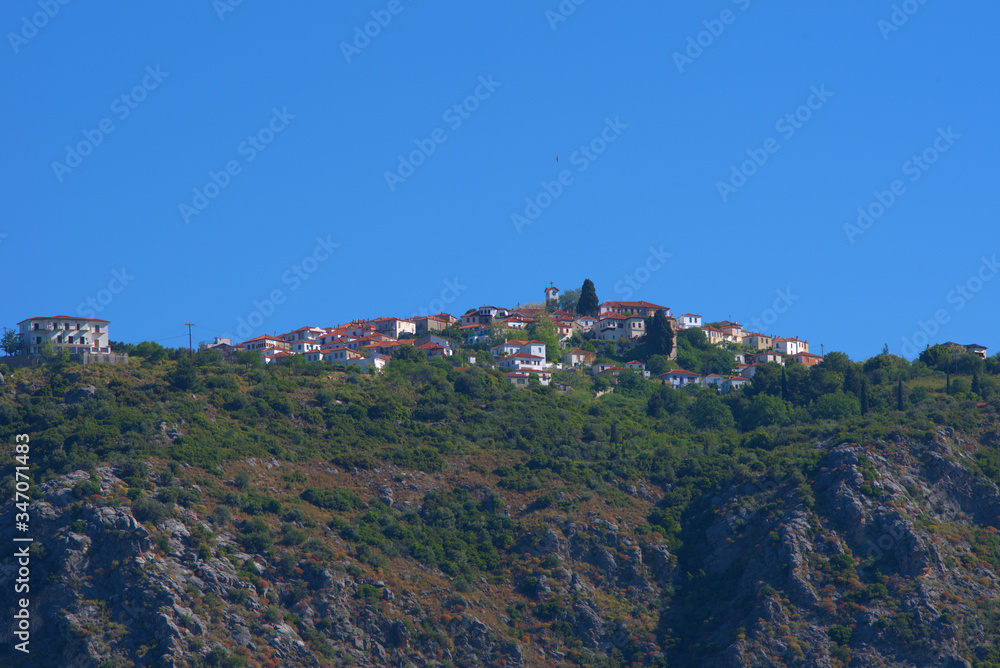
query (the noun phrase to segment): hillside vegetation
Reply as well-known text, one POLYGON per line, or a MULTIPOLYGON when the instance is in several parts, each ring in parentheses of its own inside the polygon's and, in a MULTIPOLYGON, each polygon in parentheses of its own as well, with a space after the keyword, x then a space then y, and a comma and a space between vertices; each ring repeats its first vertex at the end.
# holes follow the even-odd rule
MULTIPOLYGON (((405 354, 376 376, 295 358, 266 367, 251 353, 231 365, 210 351, 193 355, 145 344, 132 349, 129 365, 76 365, 57 357, 36 368, 0 371, 0 439, 8 445, 3 499, 14 499, 14 435, 29 434, 31 443, 33 648, 54 647, 15 666, 160 666, 414 665, 419 666, 1000 666, 1000 495, 998 363, 935 346, 913 363, 887 354, 859 363, 833 352, 817 367, 762 365, 750 387, 722 396, 712 389, 678 391, 625 371, 612 393, 595 398, 593 381, 578 371, 558 372, 553 387, 514 388, 500 372, 405 354)), ((0 564, 0 587, 9 588, 17 566, 8 554, 0 564)), ((1 532, 8 545, 14 528, 8 521, 1 532)))

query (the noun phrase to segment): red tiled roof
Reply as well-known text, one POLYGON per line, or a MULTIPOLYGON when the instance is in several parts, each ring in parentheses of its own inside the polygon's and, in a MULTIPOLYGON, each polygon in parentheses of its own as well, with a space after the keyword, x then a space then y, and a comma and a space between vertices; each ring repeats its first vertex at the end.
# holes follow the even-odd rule
POLYGON ((97 322, 108 323, 111 321, 93 318, 86 318, 74 316, 60 315, 56 315, 54 316, 43 316, 28 318, 17 323, 18 325, 33 320, 67 319, 74 320, 80 320, 92 322, 97 322))

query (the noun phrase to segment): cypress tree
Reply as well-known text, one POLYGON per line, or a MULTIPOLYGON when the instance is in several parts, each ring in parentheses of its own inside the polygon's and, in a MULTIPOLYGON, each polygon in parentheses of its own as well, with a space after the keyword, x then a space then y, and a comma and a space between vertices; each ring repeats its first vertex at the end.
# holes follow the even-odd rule
POLYGON ((902 380, 900 379, 897 386, 897 408, 900 412, 904 410, 903 387, 902 380))
POLYGON ((861 385, 861 389, 860 406, 862 415, 866 415, 869 409, 868 386, 868 381, 866 376, 862 376, 861 385))
POLYGON ((589 279, 586 278, 581 288, 580 296, 577 305, 577 313, 581 315, 592 316, 598 315, 599 308, 599 304, 594 283, 589 279))

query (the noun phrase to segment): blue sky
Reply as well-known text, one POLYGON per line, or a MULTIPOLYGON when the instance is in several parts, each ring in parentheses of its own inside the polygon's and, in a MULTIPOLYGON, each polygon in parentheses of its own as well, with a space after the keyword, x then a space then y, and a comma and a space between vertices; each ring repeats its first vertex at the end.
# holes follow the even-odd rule
POLYGON ((888 348, 913 358, 926 341, 976 342, 1000 352, 996 163, 1000 144, 997 120, 998 4, 925 1, 782 5, 746 0, 686 4, 646 2, 432 3, 415 0, 282 4, 229 0, 102 6, 70 0, 13 0, 1 9, 0 81, 4 95, 0 256, 8 280, 0 308, 4 327, 35 315, 89 315, 110 320, 113 340, 186 345, 188 321, 197 340, 338 324, 359 318, 539 301, 549 281, 566 290, 592 278, 601 300, 647 300, 715 320, 730 319, 862 359, 888 348))

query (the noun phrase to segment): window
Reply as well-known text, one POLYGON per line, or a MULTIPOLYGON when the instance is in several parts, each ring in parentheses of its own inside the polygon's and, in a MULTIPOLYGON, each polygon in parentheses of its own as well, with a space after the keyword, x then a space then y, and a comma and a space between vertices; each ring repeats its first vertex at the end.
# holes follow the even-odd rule
POLYGON ((37 337, 36 338, 36 344, 41 344, 42 340, 43 339, 39 336, 37 337))
POLYGON ((67 336, 67 343, 72 345, 74 336, 69 336, 68 338, 67 336))
POLYGON ((57 338, 57 343, 63 343, 63 339, 62 335, 59 335, 57 338))
POLYGON ((34 330, 38 330, 39 328, 39 323, 35 322, 33 325, 32 329, 34 330))
POLYGON ((70 330, 70 323, 64 323, 64 330, 70 330))
POLYGON ((76 325, 76 329, 78 332, 81 328, 81 326, 78 322, 76 325))

